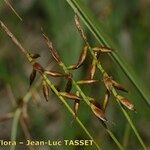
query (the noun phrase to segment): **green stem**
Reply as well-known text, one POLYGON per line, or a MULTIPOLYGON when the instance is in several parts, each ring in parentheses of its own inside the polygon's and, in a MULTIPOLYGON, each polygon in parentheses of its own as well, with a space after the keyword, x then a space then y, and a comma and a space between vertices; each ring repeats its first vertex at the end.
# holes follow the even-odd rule
MULTIPOLYGON (((121 105, 119 101, 116 99, 123 113, 127 120, 134 132, 142 147, 146 150, 146 147, 143 141, 142 140, 142 139, 139 134, 132 121, 130 118, 130 116, 128 114, 121 105)), ((98 60, 97 66, 99 70, 100 70, 102 74, 106 71, 104 69, 98 60)), ((97 59, 94 54, 94 53, 91 48, 90 46, 89 49, 89 50, 94 59, 96 59, 97 62, 97 59)), ((111 89, 113 96, 114 94, 114 98, 115 97, 118 95, 115 89, 113 87, 112 90, 111 89)))
MULTIPOLYGON (((16 141, 17 132, 19 119, 21 114, 21 109, 19 108, 18 107, 14 114, 13 125, 12 123, 11 137, 11 141, 16 141)), ((10 150, 15 150, 16 146, 17 145, 11 145, 10 150)))
MULTIPOLYGON (((63 103, 71 114, 74 116, 75 116, 74 112, 73 111, 62 96, 61 96, 57 90, 48 78, 43 74, 43 77, 47 83, 58 97, 63 103)), ((93 140, 94 143, 98 150, 100 150, 101 149, 94 139, 93 138, 86 128, 79 119, 80 118, 76 117, 76 121, 78 122, 81 127, 89 137, 92 141, 93 140)))
MULTIPOLYGON (((138 79, 137 81, 137 77, 133 71, 134 70, 129 69, 129 65, 127 65, 127 64, 116 52, 112 52, 112 53, 108 55, 115 60, 120 67, 130 80, 134 85, 141 95, 145 101, 148 105, 149 107, 150 105, 150 100, 149 102, 150 97, 147 93, 147 92, 139 81, 138 79), (131 73, 132 71, 132 75, 131 73)), ((110 46, 103 37, 99 30, 97 29, 89 18, 79 5, 76 0, 66 0, 68 3, 72 8, 77 15, 78 13, 78 15, 82 20, 91 32, 95 37, 99 43, 103 46, 105 46, 110 47, 110 46)))
POLYGON ((124 150, 123 149, 122 145, 121 145, 113 134, 110 130, 106 129, 106 130, 114 141, 120 150, 124 150))
MULTIPOLYGON (((26 57, 30 64, 34 63, 34 61, 30 56, 28 53, 28 52, 21 44, 8 28, 6 27, 4 23, 0 20, 0 25, 2 28, 11 39, 13 42, 26 57)), ((70 107, 66 102, 64 98, 60 95, 59 94, 57 90, 47 77, 46 77, 43 72, 42 77, 46 80, 47 84, 51 87, 54 92, 60 99, 64 104, 68 110, 73 116, 75 115, 71 108, 70 107)), ((16 138, 18 123, 19 118, 21 113, 21 109, 19 108, 18 108, 15 113, 14 119, 13 122, 12 130, 11 135, 11 140, 15 140, 16 138)), ((77 120, 77 121, 81 127, 86 133, 93 141, 98 150, 100 150, 101 149, 97 143, 95 142, 93 138, 90 134, 86 128, 79 119, 78 117, 77 120)), ((28 96, 24 98, 24 102, 28 102, 29 98, 26 98, 30 95, 26 95, 28 96)), ((15 148, 15 146, 13 146, 12 145, 11 150, 14 150, 15 148)))
MULTIPOLYGON (((85 102, 90 106, 89 98, 84 94, 78 84, 72 79, 72 82, 74 86, 77 90, 77 92, 78 90, 80 94, 85 102)), ((122 150, 123 148, 117 139, 117 137, 116 139, 112 132, 108 129, 106 129, 107 132, 116 144, 118 147, 118 148, 122 150)), ((61 63, 59 64, 67 75, 68 74, 70 73, 68 69, 67 68, 64 63, 61 63)), ((105 70, 101 67, 99 67, 102 69, 103 72, 105 70)))
POLYGON ((128 144, 130 134, 130 130, 131 128, 129 124, 127 123, 125 127, 125 129, 123 139, 123 145, 124 149, 126 149, 128 144))

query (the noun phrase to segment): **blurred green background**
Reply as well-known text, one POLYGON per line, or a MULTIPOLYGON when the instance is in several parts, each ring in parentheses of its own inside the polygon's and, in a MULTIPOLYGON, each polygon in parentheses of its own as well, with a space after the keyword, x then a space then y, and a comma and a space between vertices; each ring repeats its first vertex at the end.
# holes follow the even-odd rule
MULTIPOLYGON (((84 44, 77 31, 74 22, 74 12, 65 0, 16 0, 10 1, 13 6, 23 19, 22 23, 2 0, 0 0, 0 18, 10 29, 17 37, 25 48, 34 53, 39 53, 41 57, 39 61, 42 65, 56 71, 60 69, 51 56, 42 36, 41 26, 52 40, 60 55, 64 63, 68 65, 76 63, 84 44)), ((148 0, 89 0, 80 0, 85 9, 88 14, 92 14, 93 18, 99 28, 99 22, 103 27, 102 31, 108 36, 110 41, 118 48, 117 51, 133 69, 141 81, 145 88, 150 89, 150 79, 149 81, 150 71, 149 67, 150 61, 150 1, 148 0)), ((51 91, 48 104, 44 99, 41 88, 39 85, 32 93, 32 98, 28 105, 28 111, 30 118, 30 123, 29 130, 33 139, 50 139, 54 140, 71 139, 88 139, 88 137, 75 121, 72 122, 73 118, 55 95, 51 91)), ((26 95, 29 87, 29 76, 32 70, 31 66, 17 48, 2 30, 0 30, 0 116, 12 111, 15 109, 12 105, 12 99, 17 99, 26 95)), ((102 54, 100 59, 107 72, 112 75, 114 79, 123 84, 130 92, 123 95, 132 100, 137 109, 137 113, 129 112, 130 115, 146 145, 150 148, 150 116, 149 107, 132 84, 124 74, 116 63, 114 63, 106 54, 102 54)), ((125 149, 141 149, 139 142, 130 128, 118 105, 112 96, 106 114, 107 118, 115 124, 108 124, 110 128, 120 142, 124 145, 125 149)), ((103 127, 84 102, 82 100, 78 115, 81 120, 93 136, 98 143, 102 145, 102 149, 116 149, 116 146, 103 127)), ((82 86, 84 92, 88 95, 94 97, 101 102, 105 90, 98 70, 95 78, 100 80, 100 84, 91 85, 86 87, 82 86)), ((0 139, 10 140, 11 125, 12 120, 8 120, 0 123, 0 139)), ((92 60, 89 54, 86 63, 77 71, 73 71, 75 79, 85 79, 88 74, 88 67, 92 60)), ((48 147, 37 147, 34 149, 65 149, 95 149, 95 147, 48 147)), ((86 27, 82 24, 87 34, 88 39, 92 46, 98 46, 98 44, 93 36, 86 27)), ((52 82, 63 90, 65 82, 60 79, 50 78, 52 82)), ((18 139, 25 140, 24 134, 19 126, 18 139)), ((20 148, 27 149, 25 146, 20 148)))

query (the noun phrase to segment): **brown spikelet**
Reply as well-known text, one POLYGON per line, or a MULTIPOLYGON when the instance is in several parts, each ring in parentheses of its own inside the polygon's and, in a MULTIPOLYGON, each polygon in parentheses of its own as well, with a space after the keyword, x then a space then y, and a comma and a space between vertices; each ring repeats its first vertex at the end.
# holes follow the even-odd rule
POLYGON ((52 43, 47 36, 43 33, 43 35, 46 41, 47 45, 50 50, 51 53, 53 57, 59 65, 61 62, 60 56, 59 55, 55 48, 54 48, 52 43))
POLYGON ((33 69, 41 73, 45 72, 44 71, 44 68, 38 63, 34 63, 33 65, 33 69))
POLYGON ((43 90, 43 94, 46 100, 47 101, 48 101, 49 93, 49 88, 46 81, 43 79, 42 82, 43 90))
POLYGON ((98 80, 90 79, 91 80, 85 79, 87 80, 82 80, 75 82, 78 84, 92 84, 98 82, 98 80))
POLYGON ((47 70, 46 69, 45 74, 55 77, 64 77, 69 76, 67 74, 63 74, 59 72, 47 70))
POLYGON ((93 79, 96 71, 97 61, 98 60, 93 59, 92 62, 91 69, 90 67, 90 72, 89 76, 91 76, 88 78, 93 79))
POLYGON ((77 113, 79 108, 80 102, 79 100, 75 100, 74 102, 74 106, 73 110, 74 110, 75 117, 77 117, 77 113))
POLYGON ((37 54, 29 53, 29 56, 33 59, 39 58, 40 56, 40 55, 36 53, 37 54))
POLYGON ((36 71, 37 70, 33 69, 31 74, 30 75, 30 86, 31 86, 36 76, 36 71))
POLYGON ((105 111, 109 101, 110 94, 111 93, 107 90, 104 97, 103 104, 103 110, 105 111))
POLYGON ((112 91, 111 90, 113 86, 112 79, 110 76, 109 77, 107 73, 104 73, 103 76, 103 81, 108 91, 112 91))
POLYGON ((81 68, 81 66, 84 62, 86 58, 88 49, 88 46, 85 46, 82 51, 79 58, 78 63, 69 67, 67 68, 69 69, 73 69, 71 70, 75 69, 78 69, 80 66, 81 68))
MULTIPOLYGON (((74 102, 74 106, 73 110, 74 110, 75 117, 77 117, 77 113, 79 108, 80 102, 79 100, 75 100, 74 102)), ((76 95, 79 96, 79 91, 78 92, 77 90, 76 95)))
POLYGON ((75 17, 75 24, 81 36, 85 42, 85 43, 89 43, 87 41, 87 38, 80 24, 79 18, 76 14, 75 17))
POLYGON ((93 112, 97 117, 103 121, 107 121, 107 120, 103 111, 101 108, 100 104, 94 100, 91 100, 90 103, 91 103, 90 106, 93 112))
POLYGON ((122 96, 118 95, 116 97, 121 103, 123 105, 129 109, 130 110, 136 111, 135 110, 135 108, 133 104, 126 98, 122 96))
POLYGON ((112 83, 115 88, 122 91, 127 92, 128 92, 122 85, 113 80, 112 79, 112 83))
POLYGON ((80 100, 80 97, 72 93, 63 92, 59 92, 60 95, 67 98, 74 100, 80 100))
POLYGON ((102 47, 97 47, 91 48, 94 50, 92 51, 98 52, 102 52, 103 53, 108 52, 106 53, 111 52, 112 52, 112 49, 111 48, 100 46, 102 47))

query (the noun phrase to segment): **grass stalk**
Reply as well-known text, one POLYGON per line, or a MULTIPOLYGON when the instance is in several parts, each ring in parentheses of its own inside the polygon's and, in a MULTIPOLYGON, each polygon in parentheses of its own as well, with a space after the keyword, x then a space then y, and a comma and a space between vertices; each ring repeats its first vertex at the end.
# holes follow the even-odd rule
MULTIPOLYGON (((21 44, 8 28, 6 27, 4 23, 0 20, 0 25, 1 27, 11 39, 13 42, 26 57, 28 61, 32 64, 33 60, 30 56, 29 54, 28 56, 28 52, 21 44)), ((42 75, 45 80, 50 87, 58 97, 63 103, 66 107, 69 112, 74 116, 75 115, 73 111, 69 105, 67 103, 63 97, 62 97, 54 86, 44 73, 42 75)), ((21 110, 18 108, 16 111, 16 115, 15 115, 13 123, 11 140, 15 140, 16 138, 17 129, 18 125, 18 121, 21 113, 21 110)), ((81 128, 82 128, 91 140, 93 140, 93 142, 98 150, 101 150, 100 146, 99 146, 89 132, 86 128, 82 123, 78 117, 76 119, 81 128)), ((25 97, 24 102, 26 102, 29 100, 26 98, 25 97)), ((15 146, 14 148, 13 146, 11 150, 15 150, 15 146)))
MULTIPOLYGON (((115 52, 112 52, 112 53, 108 55, 115 60, 120 67, 136 88, 139 92, 143 98, 143 100, 148 104, 146 105, 150 106, 150 97, 147 93, 147 92, 144 88, 139 80, 135 74, 132 69, 130 69, 128 64, 115 52)), ((81 18, 84 23, 94 36, 96 39, 100 44, 102 46, 110 47, 110 46, 106 40, 105 40, 100 32, 92 22, 87 15, 80 6, 76 0, 66 0, 71 7, 77 15, 81 18)))
MULTIPOLYGON (((76 1, 74 0, 66 0, 73 9, 75 12, 82 20, 90 30, 102 46, 111 47, 108 44, 99 32, 91 22, 87 16, 83 11, 76 1)), ((110 55, 113 57, 120 66, 121 68, 126 74, 138 90, 141 94, 149 106, 149 102, 148 98, 145 93, 140 87, 134 79, 130 73, 127 68, 119 58, 115 52, 112 52, 110 55)), ((116 99, 121 109, 121 110, 126 118, 131 127, 140 143, 143 148, 144 149, 146 150, 147 149, 142 139, 139 134, 130 117, 126 111, 121 105, 119 101, 116 99)), ((101 62, 98 62, 97 66, 101 73, 104 74, 102 73, 106 72, 105 70, 100 63, 101 62)), ((95 56, 93 51, 92 50, 90 46, 89 45, 89 49, 91 54, 95 60, 97 60, 96 56, 95 56)), ((114 96, 115 97, 118 95, 115 89, 113 87, 112 89, 112 93, 114 96)))

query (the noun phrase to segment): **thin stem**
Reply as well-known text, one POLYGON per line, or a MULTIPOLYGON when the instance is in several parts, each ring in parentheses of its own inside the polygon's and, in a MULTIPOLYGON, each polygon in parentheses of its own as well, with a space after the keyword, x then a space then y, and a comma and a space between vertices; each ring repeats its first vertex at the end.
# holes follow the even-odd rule
MULTIPOLYGON (((72 79, 72 82, 74 86, 77 90, 77 92, 78 90, 80 94, 85 102, 89 105, 90 105, 89 99, 82 91, 78 84, 72 79)), ((112 132, 108 129, 106 129, 107 132, 116 144, 118 147, 118 148, 122 150, 124 148, 122 146, 117 139, 117 137, 116 139, 112 132)), ((68 74, 70 73, 68 69, 67 68, 64 63, 60 63, 59 65, 63 68, 64 72, 68 74)), ((102 70, 104 73, 104 69, 101 67, 100 67, 102 70)))
MULTIPOLYGON (((12 123, 11 137, 11 141, 16 141, 17 132, 18 128, 18 124, 21 113, 21 109, 19 108, 15 111, 14 115, 13 124, 12 123)), ((11 145, 10 150, 15 150, 16 146, 17 145, 11 145)))
MULTIPOLYGON (((33 60, 28 53, 28 51, 24 48, 23 47, 13 34, 11 32, 4 24, 0 19, 0 24, 2 28, 6 33, 12 40, 14 43, 19 49, 26 57, 31 64, 32 64, 33 60)), ((73 116, 75 115, 73 111, 70 106, 69 106, 65 100, 59 93, 52 83, 50 81, 45 75, 43 72, 42 75, 45 80, 50 87, 58 97, 61 100, 68 110, 73 116)), ((15 139, 16 137, 17 130, 18 120, 21 112, 20 108, 19 110, 17 108, 17 114, 19 114, 14 117, 14 122, 15 122, 12 129, 12 139, 15 139), (20 110, 20 114, 18 111, 20 110)), ((100 150, 101 149, 97 143, 96 143, 94 139, 91 135, 86 128, 79 119, 78 117, 77 119, 76 119, 78 123, 85 132, 89 137, 89 138, 93 140, 94 143, 98 150, 100 150)), ((28 98, 26 98, 25 97, 24 102, 27 102, 28 100, 28 98)), ((13 145, 12 148, 14 148, 13 145)), ((15 149, 10 149, 13 150, 15 149)))
MULTIPOLYGON (((43 74, 43 77, 47 83, 59 98, 64 104, 67 108, 70 113, 74 116, 75 116, 75 113, 73 111, 62 96, 61 96, 57 90, 48 78, 43 74)), ((91 135, 87 130, 80 120, 78 119, 80 118, 76 117, 76 120, 79 124, 89 137, 92 141, 93 140, 94 143, 98 150, 100 150, 101 149, 97 143, 95 141, 91 135)))
MULTIPOLYGON (((127 120, 134 132, 142 147, 146 150, 146 147, 143 141, 138 132, 131 119, 130 118, 130 117, 126 111, 121 105, 119 101, 116 99, 123 113, 127 120)), ((99 70, 100 70, 102 74, 105 72, 106 72, 99 61, 98 60, 97 66, 99 70)), ((112 88, 112 90, 111 90, 113 95, 114 95, 115 98, 118 94, 114 88, 112 88)), ((94 54, 90 46, 89 48, 90 52, 93 57, 93 58, 97 60, 97 59, 94 54)))
POLYGON ((7 0, 4 0, 4 2, 9 6, 7 7, 11 7, 10 8, 18 18, 22 21, 22 18, 20 16, 12 6, 7 0))
MULTIPOLYGON (((132 70, 130 69, 128 64, 122 59, 124 58, 120 58, 120 57, 116 52, 112 52, 112 53, 108 55, 115 60, 120 67, 130 80, 139 92, 143 98, 146 103, 147 103, 149 107, 150 105, 150 99, 149 101, 150 96, 148 95, 146 90, 144 90, 144 88, 137 78, 137 77, 133 71, 133 68, 132 70)), ((82 20, 91 32, 95 37, 99 43, 103 46, 110 47, 110 46, 103 37, 99 30, 97 29, 89 18, 79 5, 77 1, 75 0, 66 0, 68 3, 72 8, 77 15, 78 13, 78 15, 82 20)))
POLYGON ((126 149, 128 144, 130 134, 130 130, 131 128, 129 124, 127 123, 125 127, 125 129, 123 139, 123 145, 124 149, 126 149))
POLYGON ((106 130, 114 141, 120 150, 123 150, 123 147, 122 146, 118 141, 114 135, 110 130, 106 129, 106 130))

